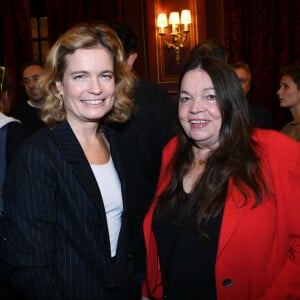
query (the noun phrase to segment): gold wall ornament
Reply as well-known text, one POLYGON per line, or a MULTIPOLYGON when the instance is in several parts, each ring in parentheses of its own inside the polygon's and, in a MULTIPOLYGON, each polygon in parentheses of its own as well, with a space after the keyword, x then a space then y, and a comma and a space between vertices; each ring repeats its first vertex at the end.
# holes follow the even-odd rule
POLYGON ((157 19, 157 26, 159 29, 158 33, 166 46, 169 48, 173 48, 175 52, 176 56, 176 63, 180 65, 180 56, 181 48, 183 48, 187 40, 189 32, 189 25, 192 23, 190 10, 185 9, 181 11, 180 18, 179 16, 179 12, 172 11, 169 16, 169 21, 168 21, 166 13, 159 13, 157 19), (172 26, 172 30, 169 36, 165 33, 165 28, 168 27, 168 23, 172 26))

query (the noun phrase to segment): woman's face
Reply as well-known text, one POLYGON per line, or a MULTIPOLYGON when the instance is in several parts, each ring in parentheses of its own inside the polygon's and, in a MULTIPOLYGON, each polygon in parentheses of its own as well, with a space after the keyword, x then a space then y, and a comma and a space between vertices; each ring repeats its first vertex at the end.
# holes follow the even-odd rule
POLYGON ((56 83, 58 90, 63 96, 63 100, 67 118, 70 124, 80 124, 88 122, 97 122, 111 110, 114 104, 115 96, 115 82, 113 60, 111 54, 103 47, 100 46, 96 48, 84 49, 78 49, 72 54, 66 56, 66 68, 63 76, 63 80, 56 83))
POLYGON ((297 86, 296 84, 290 76, 282 76, 280 82, 280 87, 278 91, 277 92, 280 102, 280 106, 283 107, 291 108, 295 106, 300 104, 300 91, 297 86))
POLYGON ((218 103, 215 89, 209 75, 203 70, 199 69, 195 69, 187 72, 184 76, 181 83, 178 113, 180 123, 186 133, 200 148, 204 147, 208 147, 212 149, 217 147, 219 142, 219 135, 222 123, 222 118, 218 103))

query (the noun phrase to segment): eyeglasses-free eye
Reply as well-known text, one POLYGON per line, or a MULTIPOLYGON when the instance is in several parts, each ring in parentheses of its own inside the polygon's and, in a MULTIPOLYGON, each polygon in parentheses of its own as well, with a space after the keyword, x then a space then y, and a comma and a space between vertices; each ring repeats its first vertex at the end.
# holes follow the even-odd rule
POLYGON ((0 77, 1 75, 0 80, 0 92, 2 92, 4 79, 5 72, 5 68, 4 66, 0 66, 0 70, 1 74, 0 77))
POLYGON ((247 83, 251 80, 244 78, 240 78, 239 80, 241 84, 247 83))
POLYGON ((21 81, 24 86, 29 86, 32 80, 32 82, 37 82, 39 78, 39 75, 35 75, 35 76, 30 77, 32 78, 27 77, 22 79, 22 81, 21 81))

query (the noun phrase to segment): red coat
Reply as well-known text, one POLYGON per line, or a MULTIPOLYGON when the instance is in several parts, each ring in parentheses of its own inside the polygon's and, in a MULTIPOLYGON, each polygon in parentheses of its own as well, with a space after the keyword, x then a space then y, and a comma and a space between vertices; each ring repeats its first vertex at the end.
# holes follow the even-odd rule
MULTIPOLYGON (((219 240, 215 269, 217 296, 218 300, 253 300, 262 299, 267 300, 300 299, 300 144, 277 132, 270 130, 257 130, 254 137, 257 142, 262 146, 262 150, 259 154, 262 159, 264 176, 273 194, 264 197, 263 203, 253 210, 250 203, 245 206, 241 206, 243 197, 236 187, 230 181, 228 195, 225 205, 219 240)), ((143 286, 143 295, 155 299, 162 299, 162 287, 159 258, 158 258, 156 241, 152 229, 152 217, 156 202, 156 197, 144 220, 144 232, 147 251, 147 268, 146 279, 143 286)), ((167 164, 173 156, 178 140, 174 137, 164 149, 161 172, 156 194, 159 195, 169 181, 171 172, 166 169, 167 164)))

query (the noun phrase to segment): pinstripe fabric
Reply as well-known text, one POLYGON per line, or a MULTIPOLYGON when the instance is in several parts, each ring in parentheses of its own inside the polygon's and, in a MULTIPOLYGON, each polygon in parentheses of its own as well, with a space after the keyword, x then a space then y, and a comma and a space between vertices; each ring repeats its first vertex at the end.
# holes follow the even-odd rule
MULTIPOLYGON (((110 257, 110 246, 104 206, 99 189, 91 169, 75 136, 67 123, 63 123, 52 128, 44 128, 26 141, 20 149, 15 160, 11 165, 6 178, 4 203, 5 214, 4 219, 7 229, 8 252, 10 256, 6 259, 14 268, 11 278, 15 285, 20 287, 28 299, 94 299, 121 300, 130 299, 126 295, 130 284, 132 259, 129 253, 128 241, 129 229, 126 201, 124 201, 124 210, 116 257, 113 262, 110 257)), ((110 142, 112 156, 119 175, 121 171, 121 164, 114 145, 113 132, 109 131, 107 135, 110 142)), ((120 176, 124 200, 124 178, 120 176)))

